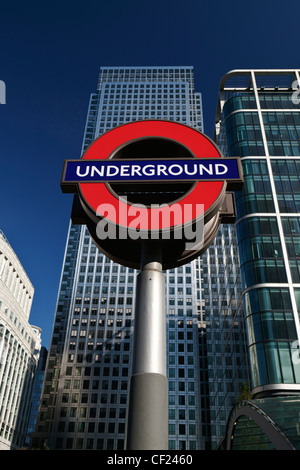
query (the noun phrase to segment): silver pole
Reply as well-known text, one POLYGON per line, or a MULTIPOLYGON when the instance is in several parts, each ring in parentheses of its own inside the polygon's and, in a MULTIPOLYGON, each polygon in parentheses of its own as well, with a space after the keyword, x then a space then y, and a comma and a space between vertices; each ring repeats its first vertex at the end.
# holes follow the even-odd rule
POLYGON ((127 423, 127 450, 168 450, 168 384, 166 374, 166 325, 165 302, 165 277, 162 270, 161 245, 148 241, 143 243, 141 259, 141 271, 138 276, 137 284, 132 374, 130 381, 129 401, 127 423))

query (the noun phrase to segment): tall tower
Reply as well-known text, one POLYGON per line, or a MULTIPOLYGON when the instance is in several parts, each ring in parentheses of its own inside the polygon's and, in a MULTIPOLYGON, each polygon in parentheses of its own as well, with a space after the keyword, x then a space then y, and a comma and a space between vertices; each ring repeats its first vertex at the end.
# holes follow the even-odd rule
POLYGON ((28 324, 34 291, 32 284, 19 260, 4 234, 0 230, 0 450, 7 450, 21 448, 25 443, 26 434, 30 410, 33 384, 41 348, 41 328, 28 324))
POLYGON ((227 448, 243 449, 274 448, 299 448, 298 421, 300 406, 300 370, 298 350, 300 334, 299 314, 300 308, 300 275, 299 252, 300 228, 299 222, 300 208, 300 137, 299 70, 236 70, 229 73, 221 80, 216 125, 216 140, 225 150, 227 156, 241 156, 244 176, 244 189, 236 195, 236 207, 237 213, 236 230, 241 270, 241 281, 252 383, 251 388, 253 400, 239 404, 232 412, 227 429, 227 448), (247 439, 243 432, 247 428, 247 439))
MULTIPOLYGON (((129 377, 130 378, 136 282, 136 271, 112 262, 96 249, 85 227, 70 224, 66 247, 40 410, 36 431, 32 440, 32 448, 46 446, 52 449, 124 449, 129 377)), ((82 151, 100 135, 116 126, 132 121, 150 119, 160 119, 177 121, 202 130, 202 115, 201 94, 194 91, 194 76, 192 67, 101 67, 97 91, 91 95, 82 151)), ((167 365, 169 384, 169 449, 204 449, 205 442, 201 426, 198 343, 198 321, 201 315, 200 260, 166 272, 167 365)))

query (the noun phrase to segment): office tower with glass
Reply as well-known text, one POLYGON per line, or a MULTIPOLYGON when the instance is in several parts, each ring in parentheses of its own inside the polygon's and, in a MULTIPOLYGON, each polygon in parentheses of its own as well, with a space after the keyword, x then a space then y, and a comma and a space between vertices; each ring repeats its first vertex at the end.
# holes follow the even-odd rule
POLYGON ((206 383, 206 389, 208 393, 206 401, 202 404, 202 413, 209 414, 206 427, 210 437, 210 444, 212 449, 218 448, 225 434, 228 416, 232 408, 237 402, 244 385, 250 384, 247 340, 244 319, 244 310, 241 295, 241 279, 239 267, 239 259, 235 228, 234 225, 221 224, 217 236, 213 243, 202 256, 202 284, 203 314, 205 333, 200 338, 200 343, 204 342, 206 352, 203 358, 206 362, 206 366, 202 373, 207 375, 206 381, 201 380, 201 387, 206 383))
POLYGON ((24 445, 29 448, 30 443, 31 433, 34 432, 36 424, 43 385, 47 355, 47 349, 42 346, 40 352, 39 358, 35 374, 33 386, 29 417, 27 429, 27 433, 24 445))
MULTIPOLYGON (((38 422, 32 441, 32 448, 69 449, 124 449, 129 378, 131 369, 132 344, 136 282, 136 271, 112 262, 96 249, 85 227, 70 224, 63 266, 38 422)), ((203 130, 201 95, 194 90, 194 76, 192 67, 101 67, 97 91, 91 95, 82 151, 100 135, 116 126, 137 120, 154 119, 170 120, 188 124, 199 130, 203 130)), ((199 367, 198 321, 201 315, 200 259, 186 265, 166 272, 166 283, 167 353, 169 388, 169 449, 204 449, 206 438, 201 425, 199 367)))
POLYGON ((232 411, 228 424, 225 446, 232 449, 285 448, 299 448, 300 374, 299 356, 297 350, 300 332, 299 318, 300 300, 300 263, 299 258, 300 224, 300 141, 299 70, 236 70, 229 73, 221 80, 217 114, 215 139, 226 151, 225 156, 241 156, 244 175, 244 189, 236 195, 236 209, 237 213, 236 232, 241 270, 242 295, 248 339, 249 360, 252 380, 251 391, 253 399, 241 401, 232 411))

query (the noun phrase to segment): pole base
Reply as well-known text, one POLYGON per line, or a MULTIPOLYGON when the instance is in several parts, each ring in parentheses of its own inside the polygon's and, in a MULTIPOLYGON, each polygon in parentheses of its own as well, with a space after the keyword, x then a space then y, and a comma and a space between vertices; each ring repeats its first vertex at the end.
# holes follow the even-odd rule
POLYGON ((166 376, 160 374, 150 373, 140 373, 132 376, 130 382, 129 404, 127 422, 127 441, 126 450, 168 450, 168 382, 166 376))

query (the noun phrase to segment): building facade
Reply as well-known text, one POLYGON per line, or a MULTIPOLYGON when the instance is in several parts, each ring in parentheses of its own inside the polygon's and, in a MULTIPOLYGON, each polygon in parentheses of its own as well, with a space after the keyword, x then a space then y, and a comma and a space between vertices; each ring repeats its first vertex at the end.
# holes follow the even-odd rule
POLYGON ((0 231, 0 450, 8 450, 23 447, 25 440, 30 409, 33 383, 41 346, 41 329, 28 324, 34 291, 33 287, 24 269, 4 234, 0 231))
MULTIPOLYGON (((85 227, 70 224, 63 266, 38 422, 32 441, 32 448, 69 449, 124 449, 125 441, 128 389, 131 368, 135 297, 137 271, 114 263, 96 249, 85 227)), ((171 120, 190 125, 199 130, 203 130, 201 95, 194 90, 194 75, 192 67, 101 67, 97 91, 91 95, 82 151, 101 134, 117 126, 136 120, 157 119, 171 120)), ((169 449, 205 449, 207 438, 201 422, 201 405, 199 341, 202 302, 200 284, 201 268, 199 259, 184 266, 166 272, 167 359, 169 387, 169 449)))
POLYGON ((203 413, 209 413, 209 420, 207 428, 210 434, 211 449, 218 448, 226 432, 227 420, 233 406, 239 401, 239 397, 244 384, 249 386, 251 382, 247 345, 247 336, 244 318, 244 309, 241 294, 241 279, 239 265, 239 256, 235 229, 234 225, 224 225, 220 226, 217 236, 202 258, 202 266, 203 272, 202 276, 203 306, 204 310, 203 315, 206 332, 202 340, 206 342, 206 358, 208 399, 202 409, 203 413))
POLYGON ((300 293, 299 261, 300 169, 300 141, 299 70, 235 70, 227 74, 222 80, 220 86, 215 140, 225 149, 225 156, 241 156, 244 176, 244 189, 236 195, 236 209, 237 213, 236 232, 241 270, 241 282, 251 375, 251 389, 253 400, 243 403, 243 413, 240 404, 232 411, 227 430, 227 448, 276 448, 280 434, 285 433, 285 439, 279 444, 299 448, 299 418, 300 367, 298 357, 300 293), (264 424, 272 422, 273 426, 267 438, 259 423, 258 415, 265 417, 264 424))
POLYGON ((47 359, 47 349, 42 346, 40 352, 38 363, 36 369, 34 380, 29 417, 27 431, 27 435, 25 441, 25 446, 28 447, 30 446, 31 435, 35 430, 38 414, 42 391, 44 379, 46 363, 47 359))

